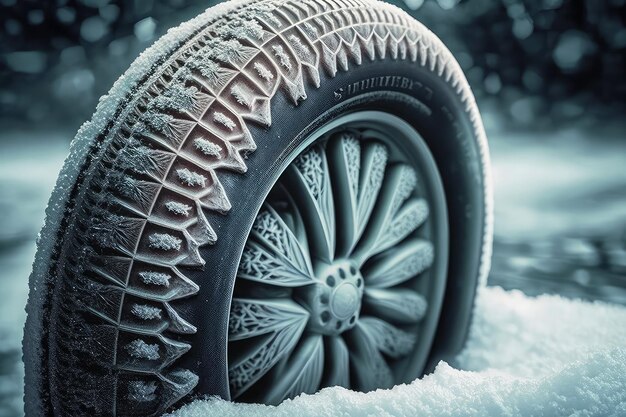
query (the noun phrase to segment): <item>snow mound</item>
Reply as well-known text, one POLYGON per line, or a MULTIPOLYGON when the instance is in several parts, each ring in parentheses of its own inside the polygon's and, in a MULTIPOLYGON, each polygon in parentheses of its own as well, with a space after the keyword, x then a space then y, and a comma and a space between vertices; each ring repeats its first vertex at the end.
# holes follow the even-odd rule
POLYGON ((475 319, 466 348, 455 360, 454 367, 442 361, 433 373, 410 384, 364 394, 340 388, 327 388, 314 395, 302 395, 275 407, 252 404, 237 404, 214 398, 198 400, 174 412, 170 417, 293 416, 503 416, 626 416, 626 308, 598 302, 592 303, 545 295, 534 298, 528 297, 517 291, 505 291, 498 287, 486 287, 479 294, 475 319))

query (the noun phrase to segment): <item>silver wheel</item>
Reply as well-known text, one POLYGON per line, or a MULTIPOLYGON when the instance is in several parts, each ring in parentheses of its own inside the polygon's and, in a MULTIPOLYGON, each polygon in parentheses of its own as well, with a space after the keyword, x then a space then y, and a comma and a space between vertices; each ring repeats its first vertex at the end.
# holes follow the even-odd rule
POLYGON ((229 374, 231 397, 236 400, 275 404, 304 392, 311 393, 323 387, 337 385, 364 391, 388 387, 420 376, 431 346, 441 307, 446 278, 448 237, 446 211, 442 185, 432 157, 416 131, 400 119, 381 112, 362 112, 344 117, 319 130, 304 142, 307 146, 287 167, 271 191, 256 218, 241 257, 229 321, 229 374))

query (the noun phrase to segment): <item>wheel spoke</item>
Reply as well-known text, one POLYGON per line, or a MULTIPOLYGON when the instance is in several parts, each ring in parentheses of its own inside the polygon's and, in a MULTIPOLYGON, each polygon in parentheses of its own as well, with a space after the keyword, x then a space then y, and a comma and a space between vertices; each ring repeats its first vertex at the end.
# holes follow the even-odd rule
POLYGON ((265 205, 257 217, 251 232, 252 239, 249 240, 244 249, 238 272, 238 277, 279 286, 300 286, 310 284, 314 282, 312 267, 306 249, 302 247, 298 239, 287 225, 271 206, 265 205))
POLYGON ((391 388, 394 384, 393 375, 383 356, 378 349, 372 336, 365 331, 358 323, 357 325, 348 335, 351 355, 350 358, 350 367, 355 380, 352 380, 352 386, 362 391, 366 392, 381 388, 391 388))
POLYGON ((327 151, 333 190, 337 223, 341 229, 337 234, 337 241, 336 256, 340 257, 348 255, 356 239, 357 229, 357 202, 359 187, 359 175, 361 159, 361 151, 359 142, 353 134, 346 132, 340 134, 330 142, 327 151))
POLYGON ((315 257, 323 261, 330 262, 334 258, 335 244, 335 219, 333 198, 326 156, 322 148, 318 146, 307 151, 296 159, 286 172, 285 185, 296 202, 307 227, 307 234, 310 239, 310 248, 315 257))
POLYGON ((353 250, 366 227, 383 181, 385 168, 388 156, 386 147, 379 143, 369 143, 361 149, 361 144, 354 134, 348 133, 343 133, 330 142, 328 150, 335 205, 339 225, 341 225, 341 233, 337 233, 337 257, 348 256, 353 250))
POLYGON ((382 185, 388 158, 388 152, 386 146, 380 143, 370 143, 364 150, 362 159, 360 183, 358 199, 357 222, 358 227, 356 238, 360 238, 367 225, 382 185))
POLYGON ((297 337, 299 333, 300 326, 306 323, 310 314, 298 304, 290 300, 281 299, 279 300, 265 300, 234 298, 232 302, 229 320, 229 340, 240 340, 278 331, 283 332, 285 331, 292 332, 292 336, 297 337))
POLYGON ((291 350, 298 341, 307 323, 309 313, 293 301, 287 300, 270 301, 266 300, 240 299, 235 298, 232 302, 229 324, 229 341, 247 340, 243 348, 230 363, 229 370, 229 377, 231 388, 231 395, 235 398, 240 395, 265 374, 282 358, 291 350))
POLYGON ((425 221, 429 213, 428 205, 424 199, 413 198, 406 202, 391 220, 387 228, 384 229, 376 248, 377 253, 381 252, 395 245, 400 242, 419 227, 425 221))
POLYGON ((359 324, 361 327, 370 337, 374 342, 375 347, 390 357, 396 359, 406 356, 412 351, 416 341, 416 335, 402 330, 383 320, 373 317, 361 317, 359 324))
POLYGON ((327 371, 322 386, 324 387, 341 386, 346 388, 350 387, 349 353, 346 345, 342 338, 337 336, 333 336, 326 339, 326 367, 327 371))
POLYGON ((285 214, 289 215, 289 223, 286 222, 300 244, 300 246, 307 255, 307 259, 310 260, 308 242, 305 223, 294 199, 287 189, 282 183, 278 183, 277 185, 286 199, 288 210, 285 214))
POLYGON ((420 321, 426 313, 428 304, 423 296, 409 289, 388 289, 366 288, 364 296, 364 303, 369 312, 389 321, 403 323, 415 323, 420 321))
POLYGON ((366 230, 352 258, 363 264, 368 258, 389 248, 399 242, 421 224, 420 218, 425 216, 427 212, 419 216, 421 204, 412 203, 400 211, 402 204, 412 194, 417 182, 415 171, 407 165, 398 165, 391 168, 386 176, 382 191, 379 197, 379 203, 375 208, 371 216, 366 230))
POLYGON ((265 398, 265 403, 270 404, 278 404, 288 398, 292 398, 302 393, 313 393, 317 391, 319 387, 324 367, 324 349, 323 340, 321 335, 314 335, 302 340, 301 344, 297 346, 295 350, 283 368, 286 372, 279 376, 275 385, 268 388, 265 398))
POLYGON ((366 271, 364 273, 366 285, 370 287, 387 288, 404 282, 414 277, 425 270, 430 267, 434 259, 434 252, 432 244, 428 241, 417 239, 412 239, 385 252, 373 259, 368 263, 366 271))

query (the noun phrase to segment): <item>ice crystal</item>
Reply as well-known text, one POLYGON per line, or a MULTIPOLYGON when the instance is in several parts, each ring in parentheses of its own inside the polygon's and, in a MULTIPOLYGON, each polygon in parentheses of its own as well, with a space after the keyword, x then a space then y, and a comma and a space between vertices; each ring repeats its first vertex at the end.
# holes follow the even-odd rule
POLYGON ((146 382, 142 381, 130 381, 128 385, 128 400, 136 402, 150 402, 156 400, 156 394, 155 394, 157 387, 156 383, 153 381, 146 382))
POLYGON ((147 344, 144 340, 140 339, 135 339, 127 345, 126 344, 125 348, 130 355, 135 358, 140 359, 156 360, 160 358, 159 351, 159 344, 147 344))
POLYGON ((191 171, 188 168, 176 169, 177 175, 181 182, 186 185, 191 187, 198 186, 205 187, 206 185, 207 178, 204 176, 195 172, 191 171))
POLYGON ((146 320, 151 320, 161 318, 161 310, 160 308, 148 305, 134 304, 131 309, 132 314, 141 319, 146 320))
POLYGON ((236 18, 218 30, 218 33, 240 39, 248 38, 260 40, 263 36, 263 29, 255 20, 245 20, 240 18, 236 18))
POLYGON ((283 25, 278 18, 273 13, 277 6, 275 4, 267 3, 257 3, 255 4, 250 4, 241 14, 242 17, 249 20, 255 19, 261 21, 273 23, 272 24, 277 27, 281 27, 283 25))
POLYGON ((202 138, 196 138, 194 141, 194 147, 206 155, 219 158, 222 151, 222 147, 206 139, 202 138))
POLYGON ((150 128, 157 132, 163 133, 167 130, 169 125, 174 119, 173 115, 164 114, 153 110, 149 110, 141 116, 141 120, 150 128))
POLYGON ((239 84, 234 84, 231 88, 230 92, 237 102, 243 106, 250 107, 252 103, 252 99, 249 93, 239 84))
POLYGON ((181 250, 182 240, 166 233, 154 233, 149 236, 149 246, 154 249, 158 249, 167 251, 172 250, 181 250))
POLYGON ((165 203, 166 208, 171 212, 178 215, 189 216, 192 207, 183 203, 178 202, 174 201, 169 201, 165 203))
POLYGON ((230 118, 223 113, 221 112, 215 112, 213 115, 213 120, 216 122, 221 124, 231 131, 233 131, 236 126, 235 122, 230 118))
POLYGON ((293 48, 296 53, 302 60, 307 61, 311 60, 311 52, 309 48, 304 44, 300 38, 293 34, 289 36, 289 40, 291 43, 293 48))
POLYGON ((127 146, 120 151, 118 159, 121 168, 125 169, 129 169, 137 173, 144 174, 158 174, 163 171, 171 160, 171 155, 164 152, 155 150, 141 144, 138 140, 131 138, 127 146))
POLYGON ((90 233, 96 241, 101 247, 112 248, 126 248, 130 247, 135 243, 133 241, 140 226, 140 221, 105 212, 96 214, 90 233))
POLYGON ((169 287, 169 280, 172 278, 171 275, 165 273, 150 271, 138 272, 141 279, 145 284, 169 287))
POLYGON ((304 22, 303 28, 306 33, 309 37, 311 39, 317 39, 318 37, 318 32, 317 28, 312 25, 312 24, 308 22, 304 22))
POLYGON ((229 63, 235 61, 239 61, 243 59, 245 55, 244 52, 244 47, 237 39, 231 39, 226 41, 220 40, 215 42, 211 47, 209 54, 219 60, 225 62, 229 63))
POLYGON ((197 58, 189 61, 187 65, 191 68, 197 70, 202 76, 206 78, 208 83, 212 85, 216 84, 219 78, 220 69, 220 65, 206 56, 205 54, 200 54, 197 58))
POLYGON ((272 48, 276 57, 279 59, 280 64, 288 70, 292 70, 292 66, 290 58, 281 45, 273 45, 272 48))
POLYGON ((189 110, 194 106, 195 100, 195 96, 199 90, 195 87, 185 87, 179 84, 172 84, 163 94, 155 98, 153 102, 154 107, 164 110, 189 110))
POLYGON ((274 76, 272 73, 266 66, 259 62, 255 62, 253 66, 256 71, 261 78, 268 81, 274 78, 274 76))

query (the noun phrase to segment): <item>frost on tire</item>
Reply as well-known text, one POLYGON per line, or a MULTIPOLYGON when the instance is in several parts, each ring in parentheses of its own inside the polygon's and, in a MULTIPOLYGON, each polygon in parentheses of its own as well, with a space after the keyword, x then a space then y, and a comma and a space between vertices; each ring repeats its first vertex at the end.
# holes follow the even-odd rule
MULTIPOLYGON (((199 371, 184 360, 204 323, 189 311, 203 283, 190 277, 190 271, 204 270, 203 280, 211 280, 212 268, 203 255, 207 245, 219 250, 220 234, 209 219, 235 212, 223 183, 225 177, 251 175, 247 158, 254 152, 264 152, 252 132, 272 128, 272 103, 278 95, 296 106, 327 79, 369 62, 389 60, 408 62, 443 79, 462 101, 480 147, 481 166, 487 171, 487 150, 481 124, 470 90, 452 56, 429 31, 395 7, 373 1, 239 1, 214 8, 166 36, 137 60, 101 103, 91 122, 81 129, 52 196, 33 269, 24 344, 26 368, 26 411, 28 415, 156 415, 194 394, 199 382, 199 371)), ((362 261, 385 251, 405 237, 402 233, 426 219, 428 208, 417 199, 394 209, 394 223, 385 223, 385 234, 366 236, 372 244, 355 247, 374 202, 353 183, 353 228, 338 240, 329 237, 336 227, 333 216, 321 216, 320 257, 332 257, 336 244, 362 261)), ((290 302, 277 303, 234 299, 232 306, 231 334, 234 339, 256 332, 245 327, 269 310, 286 318, 273 349, 291 349, 311 313, 290 302)), ((420 297, 406 292, 386 293, 384 279, 390 265, 380 260, 371 266, 373 287, 362 296, 382 316, 392 314, 396 301, 407 305, 406 321, 422 315, 426 305, 420 297)), ((305 285, 312 274, 306 257, 282 257, 280 265, 267 264, 267 271, 245 268, 246 256, 267 256, 268 244, 251 245, 244 252, 239 274, 245 280, 271 280, 279 267, 284 285, 305 285)), ((366 342, 358 344, 392 357, 403 354, 410 339, 374 317, 364 320, 366 342), (397 346, 393 340, 406 340, 397 346)), ((317 177, 308 174, 321 156, 310 154, 296 163, 319 211, 328 211, 331 198, 317 177)), ((272 355, 240 373, 231 362, 231 390, 236 392, 279 357, 272 355)), ((382 153, 374 151, 361 154, 360 165, 371 164, 362 187, 375 187, 382 174, 382 153)), ((306 339, 303 351, 315 359, 304 368, 309 380, 321 378, 322 341, 306 339)), ((487 275, 491 225, 487 218, 483 244, 480 276, 487 275)), ((305 391, 307 384, 296 379, 293 385, 266 401, 275 402, 305 391)), ((365 379, 360 386, 364 390, 394 383, 379 366, 380 379, 365 379)), ((419 246, 421 261, 405 266, 415 273, 429 264, 428 246, 419 246)), ((344 358, 342 342, 331 340, 337 362, 344 358)), ((485 205, 489 216, 490 188, 485 182, 485 205)), ((354 157, 354 143, 345 142, 347 157, 354 157)), ((355 360, 382 354, 374 351, 357 354, 355 360)), ((402 283, 404 271, 394 271, 397 281, 393 285, 402 283)))

